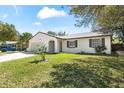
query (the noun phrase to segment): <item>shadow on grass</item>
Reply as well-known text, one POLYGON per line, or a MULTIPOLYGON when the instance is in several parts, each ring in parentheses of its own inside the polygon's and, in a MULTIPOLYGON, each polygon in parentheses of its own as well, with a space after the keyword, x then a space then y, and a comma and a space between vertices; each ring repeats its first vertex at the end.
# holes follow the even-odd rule
POLYGON ((112 68, 118 70, 122 72, 124 72, 124 61, 120 61, 119 58, 119 57, 115 59, 112 59, 104 60, 106 66, 110 68, 112 68))
MULTIPOLYGON (((47 87, 51 88, 52 87, 54 88, 59 87, 76 88, 80 88, 85 87, 87 88, 92 87, 96 88, 97 87, 109 87, 110 81, 111 83, 112 78, 108 76, 111 76, 111 73, 108 68, 104 68, 99 66, 86 66, 82 67, 81 65, 77 63, 69 64, 65 63, 65 64, 54 65, 53 68, 56 70, 50 73, 52 74, 50 74, 53 79, 49 82, 46 82, 42 83, 40 87, 47 87)), ((37 87, 36 85, 35 87, 37 87)))
POLYGON ((42 60, 34 60, 28 63, 32 63, 37 64, 41 62, 45 62, 42 60))
POLYGON ((121 72, 123 72, 124 70, 124 61, 120 61, 119 59, 121 59, 119 57, 109 58, 100 58, 102 59, 98 58, 89 57, 85 60, 86 59, 81 59, 79 58, 73 59, 73 61, 78 62, 84 64, 85 63, 87 65, 92 65, 92 64, 104 66, 108 68, 110 68, 118 70, 121 72))
POLYGON ((103 54, 91 53, 77 53, 80 55, 88 55, 99 56, 103 56, 114 57, 118 57, 120 55, 116 54, 118 53, 112 52, 112 54, 103 54))
POLYGON ((109 58, 103 57, 99 58, 99 57, 89 57, 85 59, 83 58, 75 58, 71 60, 75 63, 67 63, 55 65, 53 66, 54 70, 50 73, 50 75, 52 78, 52 80, 44 82, 39 86, 33 86, 36 87, 41 87, 54 88, 58 88, 62 87, 67 88, 95 88, 99 87, 99 88, 118 87, 124 87, 124 68, 124 62, 122 57, 113 57, 109 58))

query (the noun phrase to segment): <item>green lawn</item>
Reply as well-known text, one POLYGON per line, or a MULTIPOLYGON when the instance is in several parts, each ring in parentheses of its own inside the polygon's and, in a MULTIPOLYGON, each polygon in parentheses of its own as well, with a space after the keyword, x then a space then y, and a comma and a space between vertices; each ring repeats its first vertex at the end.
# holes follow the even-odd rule
POLYGON ((117 57, 115 56, 103 56, 89 55, 69 54, 48 54, 47 57, 48 61, 46 62, 40 62, 38 63, 34 60, 40 59, 40 56, 35 56, 33 57, 16 60, 11 61, 2 63, 0 63, 0 87, 124 87, 124 57, 122 56, 117 57))
POLYGON ((4 54, 4 53, 0 51, 0 54, 4 54))

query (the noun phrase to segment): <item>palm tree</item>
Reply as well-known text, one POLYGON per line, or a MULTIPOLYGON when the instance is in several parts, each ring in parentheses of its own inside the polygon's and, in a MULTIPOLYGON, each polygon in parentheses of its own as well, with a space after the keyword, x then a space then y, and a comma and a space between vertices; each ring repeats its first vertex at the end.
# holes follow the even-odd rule
POLYGON ((25 51, 28 45, 28 41, 32 36, 32 34, 27 32, 22 33, 19 37, 20 37, 18 41, 18 46, 19 50, 23 51, 24 49, 25 51))

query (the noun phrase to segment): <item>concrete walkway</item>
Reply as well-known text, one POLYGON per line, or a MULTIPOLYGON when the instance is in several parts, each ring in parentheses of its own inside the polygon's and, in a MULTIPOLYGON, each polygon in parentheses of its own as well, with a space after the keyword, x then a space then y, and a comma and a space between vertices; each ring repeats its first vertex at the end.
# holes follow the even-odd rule
POLYGON ((116 51, 117 54, 120 55, 124 56, 124 51, 116 51))
POLYGON ((6 54, 0 55, 0 62, 4 62, 17 59, 24 58, 28 57, 35 56, 35 54, 31 54, 19 52, 17 53, 6 54))

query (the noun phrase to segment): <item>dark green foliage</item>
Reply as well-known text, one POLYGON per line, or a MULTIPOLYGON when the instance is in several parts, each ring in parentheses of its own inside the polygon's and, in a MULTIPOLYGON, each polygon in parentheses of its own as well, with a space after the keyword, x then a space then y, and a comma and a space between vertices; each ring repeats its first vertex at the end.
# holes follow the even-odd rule
POLYGON ((59 31, 61 32, 57 32, 59 33, 56 35, 60 36, 64 36, 68 34, 64 31, 64 32, 59 31))
POLYGON ((57 33, 53 31, 48 31, 47 33, 48 35, 57 36, 57 33))
POLYGON ((120 34, 119 36, 124 44, 124 6, 122 5, 74 5, 76 6, 71 6, 71 14, 75 14, 74 15, 76 19, 76 26, 80 27, 83 26, 92 26, 92 30, 95 31, 108 32, 115 34, 115 32, 120 34))
POLYGON ((95 47, 95 49, 96 53, 100 54, 105 53, 104 50, 106 50, 106 47, 102 46, 97 46, 99 47, 95 47))
POLYGON ((32 36, 32 34, 28 32, 26 32, 22 33, 19 37, 18 44, 17 42, 18 46, 18 49, 22 51, 26 50, 26 49, 28 46, 28 42, 29 40, 32 36))
POLYGON ((18 40, 19 33, 17 31, 14 25, 12 24, 11 24, 0 22, 0 41, 13 41, 18 40))
POLYGON ((48 35, 57 36, 64 36, 68 34, 64 31, 65 32, 59 31, 58 33, 53 31, 48 31, 47 33, 48 35))

